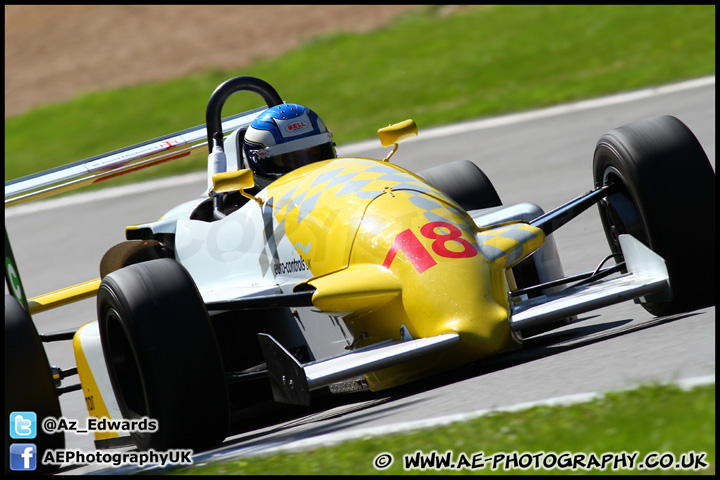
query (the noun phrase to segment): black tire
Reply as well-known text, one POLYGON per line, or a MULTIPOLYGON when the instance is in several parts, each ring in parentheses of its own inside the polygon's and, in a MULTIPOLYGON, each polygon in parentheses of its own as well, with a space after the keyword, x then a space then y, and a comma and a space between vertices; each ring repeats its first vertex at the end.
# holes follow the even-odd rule
POLYGON ((37 446, 36 459, 37 469, 30 473, 50 473, 57 470, 57 466, 43 465, 40 461, 47 449, 65 449, 65 438, 63 433, 48 435, 41 428, 41 421, 47 417, 62 418, 60 403, 45 350, 31 318, 16 298, 11 295, 5 295, 5 438, 6 472, 9 472, 9 446, 13 443, 32 443, 37 446), (11 412, 27 412, 35 412, 37 420, 36 427, 36 437, 28 440, 10 438, 9 416, 11 412))
POLYGON ((435 187, 448 195, 467 211, 472 210, 500 206, 502 203, 493 185, 483 171, 475 164, 466 160, 460 160, 430 168, 417 173, 435 187))
POLYGON ((100 277, 104 278, 107 274, 133 264, 161 258, 170 258, 171 255, 161 242, 154 240, 129 240, 111 247, 103 256, 100 263, 100 277))
POLYGON ((229 405, 224 370, 214 331, 199 293, 189 273, 173 259, 158 259, 132 265, 110 273, 103 279, 98 294, 98 317, 102 345, 111 381, 121 412, 125 418, 149 417, 158 421, 158 431, 153 433, 132 433, 139 449, 166 450, 172 448, 187 448, 202 450, 220 444, 226 436, 229 428, 229 405))
POLYGON ((608 132, 597 143, 593 164, 594 179, 596 186, 614 183, 620 190, 599 203, 600 216, 611 250, 616 253, 620 252, 617 236, 628 232, 665 259, 669 274, 673 297, 671 301, 650 301, 642 305, 652 314, 661 316, 693 310, 715 304, 715 174, 702 147, 690 129, 675 117, 661 116, 629 124, 608 132))

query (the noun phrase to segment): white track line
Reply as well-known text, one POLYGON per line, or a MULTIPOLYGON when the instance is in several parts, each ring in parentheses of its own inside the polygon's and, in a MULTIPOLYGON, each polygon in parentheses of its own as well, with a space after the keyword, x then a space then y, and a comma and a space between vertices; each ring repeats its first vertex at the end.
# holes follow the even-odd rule
MULTIPOLYGON (((582 111, 641 100, 653 97, 707 86, 715 84, 715 75, 673 84, 648 88, 641 90, 571 103, 535 110, 466 122, 422 130, 422 140, 430 139, 486 129, 582 111)), ((342 150, 343 155, 352 155, 373 147, 377 147, 377 140, 371 140, 349 145, 342 150)))
MULTIPOLYGON (((715 84, 715 76, 710 76, 673 84, 650 88, 536 110, 460 123, 423 130, 421 140, 431 139, 513 124, 597 108, 620 104, 707 86, 715 84)), ((175 186, 202 182, 207 174, 203 171, 158 180, 154 180, 61 198, 7 208, 5 212, 5 219, 18 216, 81 204, 98 200, 116 198, 175 186)), ((337 148, 342 156, 351 156, 378 146, 378 140, 370 140, 347 145, 337 148)))
MULTIPOLYGON (((527 402, 504 407, 498 407, 460 414, 449 415, 428 419, 399 423, 377 427, 371 427, 349 431, 337 432, 289 442, 269 442, 227 451, 194 455, 193 459, 194 465, 204 465, 208 463, 261 455, 268 455, 280 452, 294 452, 335 445, 347 441, 368 438, 397 433, 403 433, 425 428, 442 426, 457 422, 470 420, 498 412, 513 412, 541 406, 566 406, 591 401, 604 396, 607 392, 591 392, 557 397, 531 402, 527 402)), ((692 377, 666 382, 657 382, 663 385, 675 385, 684 390, 689 390, 695 387, 715 384, 715 374, 696 377, 692 377)), ((162 467, 139 468, 135 465, 91 472, 95 474, 111 473, 117 475, 125 475, 140 472, 150 473, 156 471, 162 471, 162 467)), ((625 391, 634 390, 638 386, 634 386, 610 391, 625 391)), ((80 470, 68 470, 72 474, 81 474, 80 470)))
MULTIPOLYGON (((228 454, 212 455, 212 461, 242 456, 263 455, 284 451, 295 451, 337 444, 343 442, 362 438, 379 436, 431 427, 436 427, 462 421, 466 421, 497 412, 513 412, 541 406, 564 406, 591 401, 604 396, 606 392, 591 392, 557 397, 531 402, 522 403, 510 406, 486 409, 460 414, 449 415, 433 418, 355 430, 331 433, 288 443, 275 445, 261 445, 243 448, 228 454)), ((715 384, 715 374, 698 377, 693 377, 670 382, 659 382, 665 385, 669 384, 677 386, 684 390, 688 390, 698 386, 715 384)), ((638 387, 629 387, 621 390, 632 390, 638 387)), ((208 459, 201 460, 197 459, 196 464, 208 459)))

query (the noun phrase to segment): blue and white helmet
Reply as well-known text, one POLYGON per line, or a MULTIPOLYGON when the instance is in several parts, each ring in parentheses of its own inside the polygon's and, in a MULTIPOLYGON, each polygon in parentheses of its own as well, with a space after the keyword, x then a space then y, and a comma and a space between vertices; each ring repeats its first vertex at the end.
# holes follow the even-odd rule
POLYGON ((296 104, 284 103, 270 108, 258 116, 248 128, 243 141, 243 167, 253 169, 257 185, 264 188, 276 179, 297 168, 319 161, 337 157, 332 134, 316 113, 304 106, 296 104))

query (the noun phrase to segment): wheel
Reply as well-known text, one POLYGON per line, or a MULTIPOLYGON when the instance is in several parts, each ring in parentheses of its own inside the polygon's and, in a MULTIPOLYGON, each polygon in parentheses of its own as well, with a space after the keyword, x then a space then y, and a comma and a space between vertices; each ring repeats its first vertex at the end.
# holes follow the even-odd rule
POLYGON ((6 424, 5 437, 6 472, 9 472, 9 445, 15 443, 32 443, 37 446, 36 457, 37 473, 49 473, 57 469, 57 466, 43 465, 39 460, 47 449, 65 449, 65 439, 63 433, 48 435, 41 428, 41 420, 47 417, 61 418, 62 414, 59 399, 45 351, 39 336, 31 318, 16 298, 11 295, 5 295, 5 420, 6 424), (34 412, 36 416, 36 437, 27 439, 10 437, 10 416, 11 412, 34 412))
POLYGON ((202 299, 189 273, 173 259, 158 259, 135 264, 110 273, 104 278, 99 289, 97 306, 101 341, 111 383, 124 418, 130 419, 147 417, 158 421, 158 431, 151 433, 133 433, 133 438, 139 449, 166 450, 172 448, 206 449, 223 442, 229 427, 229 408, 224 370, 215 335, 202 299))
POLYGON ((599 203, 600 218, 611 249, 614 253, 620 252, 618 235, 627 233, 632 235, 666 260, 673 296, 671 301, 654 301, 651 297, 643 306, 653 315, 662 316, 714 305, 715 277, 715 174, 702 147, 688 127, 674 116, 656 117, 619 127, 602 136, 596 147, 593 164, 593 173, 596 186, 615 184, 619 190, 599 203))
POLYGON ((420 176, 424 178, 431 184, 448 195, 466 210, 472 210, 500 206, 502 203, 493 185, 483 171, 475 164, 466 160, 460 160, 446 164, 433 167, 419 172, 420 176))
POLYGON ((120 243, 110 248, 103 256, 100 263, 100 277, 104 278, 108 273, 136 263, 162 258, 167 258, 171 256, 163 244, 155 240, 129 240, 120 243))

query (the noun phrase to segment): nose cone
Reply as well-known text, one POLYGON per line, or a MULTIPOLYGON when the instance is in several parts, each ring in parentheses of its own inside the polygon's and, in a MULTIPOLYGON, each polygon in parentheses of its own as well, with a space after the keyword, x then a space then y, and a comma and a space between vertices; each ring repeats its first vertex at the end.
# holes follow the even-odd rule
POLYGON ((410 191, 393 191, 377 198, 366 211, 353 245, 351 263, 375 263, 389 269, 400 280, 402 293, 383 310, 345 319, 355 335, 365 334, 369 343, 400 337, 402 327, 414 338, 427 337, 453 332, 460 333, 460 343, 450 351, 373 374, 377 386, 391 386, 399 379, 455 367, 516 346, 509 327, 507 287, 504 267, 481 254, 475 235, 475 225, 464 211, 435 197, 410 191))
POLYGON ((454 354, 463 356, 463 363, 485 357, 504 350, 510 338, 507 298, 504 271, 478 255, 469 258, 439 259, 437 265, 420 275, 410 271, 400 273, 403 286, 402 296, 403 306, 409 321, 406 325, 413 338, 439 335, 444 333, 455 332, 460 334, 461 340, 454 354))

